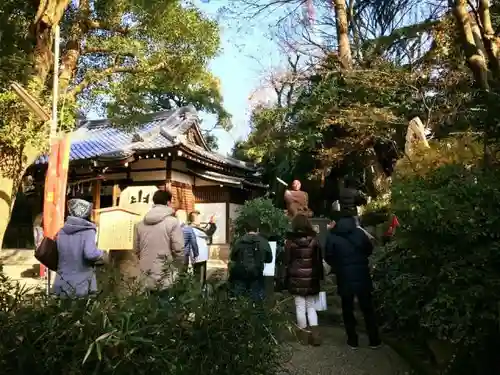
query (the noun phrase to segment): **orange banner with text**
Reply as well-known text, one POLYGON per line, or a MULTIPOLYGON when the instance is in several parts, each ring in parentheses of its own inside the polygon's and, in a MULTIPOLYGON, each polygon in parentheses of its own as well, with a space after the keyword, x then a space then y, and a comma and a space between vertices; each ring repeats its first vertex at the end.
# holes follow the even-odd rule
MULTIPOLYGON (((66 203, 67 180, 69 164, 69 158, 71 142, 69 134, 55 139, 51 146, 49 157, 45 184, 43 214, 43 224, 44 236, 53 239, 62 227, 64 222, 66 203)), ((40 276, 45 276, 45 268, 41 264, 40 269, 40 276)))

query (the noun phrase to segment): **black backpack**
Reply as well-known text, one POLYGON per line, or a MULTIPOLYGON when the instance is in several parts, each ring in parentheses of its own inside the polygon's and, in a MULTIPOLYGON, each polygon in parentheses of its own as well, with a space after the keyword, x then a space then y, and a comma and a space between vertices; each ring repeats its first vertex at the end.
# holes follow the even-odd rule
POLYGON ((262 276, 264 265, 260 247, 258 242, 254 242, 250 243, 246 242, 240 242, 236 244, 236 251, 233 269, 233 275, 239 279, 256 279, 262 276))

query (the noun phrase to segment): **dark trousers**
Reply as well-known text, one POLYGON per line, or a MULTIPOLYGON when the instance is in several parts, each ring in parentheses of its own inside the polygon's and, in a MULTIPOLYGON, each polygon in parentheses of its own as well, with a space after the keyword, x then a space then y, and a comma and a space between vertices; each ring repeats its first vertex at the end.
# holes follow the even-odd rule
POLYGON ((253 280, 230 280, 230 287, 232 296, 237 297, 244 297, 249 298, 255 302, 262 302, 265 298, 265 287, 264 278, 253 280))
POLYGON ((354 345, 358 345, 358 337, 356 331, 356 326, 357 322, 354 313, 354 298, 357 297, 360 308, 363 314, 369 339, 370 345, 380 345, 380 338, 373 303, 371 291, 355 295, 341 296, 342 304, 342 312, 344 324, 349 343, 354 345))

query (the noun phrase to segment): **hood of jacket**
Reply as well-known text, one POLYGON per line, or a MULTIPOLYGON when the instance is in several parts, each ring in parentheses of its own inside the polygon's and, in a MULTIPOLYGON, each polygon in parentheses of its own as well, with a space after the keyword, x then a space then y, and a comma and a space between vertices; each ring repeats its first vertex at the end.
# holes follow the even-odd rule
POLYGON ((72 216, 68 216, 66 220, 62 229, 63 232, 69 235, 79 232, 83 231, 92 230, 96 231, 96 226, 88 220, 77 217, 72 216))
POLYGON ((154 205, 144 217, 143 221, 145 225, 155 225, 161 222, 166 218, 169 216, 173 216, 174 212, 174 211, 171 207, 164 205, 154 205))
POLYGON ((332 231, 336 234, 341 235, 346 235, 353 232, 357 227, 355 219, 351 217, 346 217, 342 218, 337 221, 335 226, 332 231))
POLYGON ((297 246, 302 247, 306 247, 310 246, 311 242, 315 239, 317 234, 313 231, 309 232, 301 231, 291 231, 287 233, 286 238, 289 240, 293 241, 297 246))
POLYGON ((263 238, 260 234, 254 233, 256 234, 251 233, 253 234, 245 234, 240 240, 239 239, 240 243, 257 244, 261 242, 263 238))

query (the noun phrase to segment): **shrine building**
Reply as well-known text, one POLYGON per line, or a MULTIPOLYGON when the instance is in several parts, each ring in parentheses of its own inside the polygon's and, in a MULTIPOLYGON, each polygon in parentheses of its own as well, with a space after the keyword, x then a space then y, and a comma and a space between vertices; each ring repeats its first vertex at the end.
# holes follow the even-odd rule
MULTIPOLYGON (((213 214, 217 224, 217 230, 213 237, 212 250, 225 252, 214 256, 226 258, 231 236, 231 223, 246 200, 263 195, 267 187, 260 182, 260 175, 256 166, 230 157, 224 156, 210 150, 201 132, 197 112, 191 105, 174 110, 161 112, 145 116, 145 120, 128 132, 112 125, 108 120, 89 120, 81 121, 71 136, 70 164, 68 178, 68 196, 78 196, 93 202, 95 210, 112 207, 118 207, 131 211, 142 212, 152 206, 152 195, 156 189, 168 189, 172 191, 174 208, 190 212, 196 210, 201 213, 201 221, 206 223, 213 214)), ((47 156, 42 156, 27 172, 37 190, 42 189, 48 160, 47 156)))

